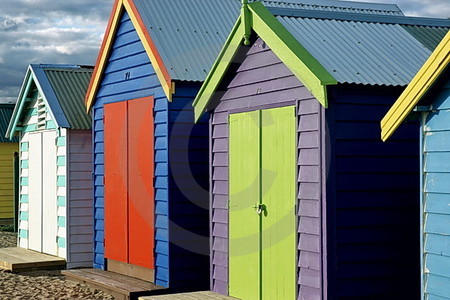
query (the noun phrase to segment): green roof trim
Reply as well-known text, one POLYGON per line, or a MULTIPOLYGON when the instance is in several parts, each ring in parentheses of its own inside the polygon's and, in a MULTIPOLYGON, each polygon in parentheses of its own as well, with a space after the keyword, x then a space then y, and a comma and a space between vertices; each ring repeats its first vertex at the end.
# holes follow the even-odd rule
MULTIPOLYGON (((336 85, 337 81, 292 35, 272 14, 261 2, 248 3, 249 16, 245 16, 246 21, 279 58, 307 88, 326 109, 328 107, 327 92, 327 85, 336 85)), ((193 103, 196 122, 205 111, 215 92, 226 73, 230 65, 242 44, 246 31, 241 21, 244 18, 241 16, 238 20, 216 61, 206 79, 193 103)))
POLYGON ((244 28, 239 17, 234 27, 212 68, 193 103, 195 115, 195 120, 197 121, 205 111, 208 104, 226 73, 230 65, 238 51, 244 38, 244 28))
POLYGON ((336 85, 337 81, 295 38, 273 15, 261 2, 256 2, 248 5, 253 14, 253 26, 255 31, 262 39, 280 59, 317 99, 326 109, 328 106, 326 85, 336 85))

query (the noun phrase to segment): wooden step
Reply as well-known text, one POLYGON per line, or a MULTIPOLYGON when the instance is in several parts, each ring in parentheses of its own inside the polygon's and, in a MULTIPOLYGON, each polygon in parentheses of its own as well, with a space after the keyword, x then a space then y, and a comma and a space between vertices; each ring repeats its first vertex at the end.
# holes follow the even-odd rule
POLYGON ((0 248, 0 269, 7 270, 13 272, 23 272, 39 270, 55 270, 64 269, 66 266, 66 260, 62 258, 37 252, 22 248, 15 247, 13 248, 0 248))
POLYGON ((160 291, 165 288, 146 281, 112 272, 103 270, 90 268, 91 269, 86 269, 68 270, 62 271, 62 274, 66 276, 67 279, 84 283, 93 288, 101 290, 112 295, 116 299, 121 299, 125 300, 132 299, 137 299, 141 296, 150 295, 156 291, 160 291))
POLYGON ((139 298, 139 300, 235 300, 238 298, 235 298, 218 294, 213 292, 208 291, 204 291, 202 292, 198 292, 184 293, 164 295, 154 296, 144 296, 139 298))

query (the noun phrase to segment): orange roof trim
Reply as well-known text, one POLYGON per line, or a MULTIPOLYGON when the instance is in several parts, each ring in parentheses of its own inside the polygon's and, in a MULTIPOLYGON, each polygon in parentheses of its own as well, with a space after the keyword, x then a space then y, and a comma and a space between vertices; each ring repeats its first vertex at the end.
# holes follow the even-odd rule
POLYGON ((149 33, 146 28, 136 7, 132 0, 116 0, 114 4, 113 8, 104 37, 96 63, 95 69, 88 88, 85 99, 85 102, 88 112, 94 104, 97 93, 100 86, 102 76, 106 67, 107 61, 110 54, 116 32, 120 23, 120 19, 124 10, 128 13, 142 43, 162 85, 164 91, 169 101, 172 101, 172 95, 174 92, 174 87, 168 71, 149 33))

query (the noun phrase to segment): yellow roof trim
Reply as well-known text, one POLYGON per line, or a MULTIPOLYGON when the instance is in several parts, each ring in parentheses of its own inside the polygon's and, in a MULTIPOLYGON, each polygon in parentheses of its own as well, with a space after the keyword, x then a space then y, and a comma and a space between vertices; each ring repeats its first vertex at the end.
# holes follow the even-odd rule
POLYGON ((103 73, 106 66, 106 62, 109 56, 112 43, 120 20, 119 18, 122 12, 123 6, 123 0, 117 0, 110 19, 110 23, 107 28, 102 46, 100 50, 99 56, 96 63, 96 69, 91 79, 90 85, 86 97, 86 105, 88 113, 92 106, 99 87, 101 77, 103 73))
POLYGON ((86 97, 86 106, 88 111, 92 108, 100 85, 100 81, 106 68, 108 59, 111 53, 112 46, 120 23, 120 18, 124 9, 127 12, 136 31, 144 47, 152 65, 162 86, 164 92, 168 100, 172 102, 172 96, 175 90, 175 84, 172 80, 149 34, 146 30, 141 18, 132 0, 116 0, 105 35, 96 65, 86 97))
POLYGON ((450 31, 449 31, 419 71, 382 120, 381 123, 381 137, 383 141, 386 141, 397 129, 426 93, 433 85, 442 73, 450 63, 450 31))

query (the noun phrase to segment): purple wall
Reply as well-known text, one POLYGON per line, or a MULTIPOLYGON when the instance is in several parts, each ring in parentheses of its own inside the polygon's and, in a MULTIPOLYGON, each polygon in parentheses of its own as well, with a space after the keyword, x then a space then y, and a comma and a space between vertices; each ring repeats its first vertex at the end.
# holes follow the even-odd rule
POLYGON ((309 298, 320 298, 322 294, 322 198, 323 192, 322 175, 322 146, 324 139, 320 133, 324 125, 323 119, 324 111, 318 102, 292 73, 275 55, 265 44, 262 40, 258 39, 251 47, 243 47, 236 60, 242 62, 237 70, 230 70, 231 77, 224 80, 224 91, 217 93, 218 101, 211 118, 212 178, 211 206, 212 204, 211 225, 212 244, 211 255, 211 289, 222 294, 228 294, 228 117, 231 113, 291 105, 298 105, 298 200, 298 211, 299 235, 298 240, 299 288, 303 296, 309 298))

